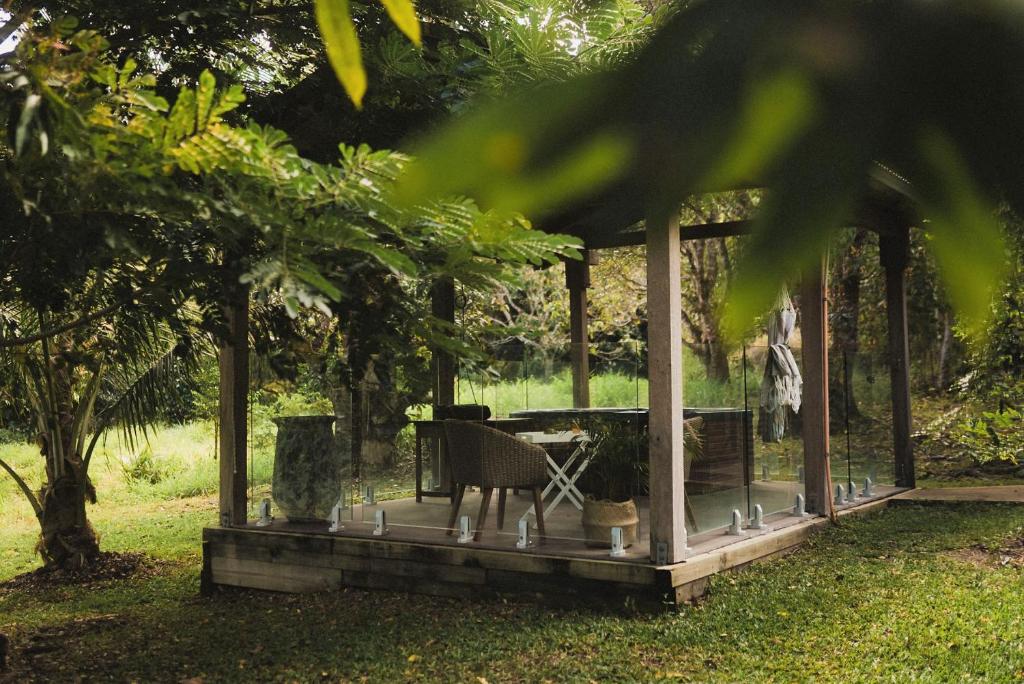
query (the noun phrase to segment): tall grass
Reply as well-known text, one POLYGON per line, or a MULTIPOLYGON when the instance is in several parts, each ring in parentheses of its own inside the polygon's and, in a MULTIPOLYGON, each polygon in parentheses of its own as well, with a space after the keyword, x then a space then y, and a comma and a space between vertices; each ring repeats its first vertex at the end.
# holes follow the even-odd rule
MULTIPOLYGON (((460 378, 457 384, 457 403, 477 403, 489 406, 493 415, 504 417, 518 410, 564 408, 572 406, 572 377, 569 368, 538 377, 496 379, 480 375, 460 378)), ((688 352, 684 358, 684 404, 693 407, 744 407, 744 391, 749 405, 752 399, 755 407, 760 385, 763 366, 763 354, 749 356, 745 379, 740 358, 733 364, 730 382, 721 382, 709 378, 700 362, 688 352)), ((591 406, 596 408, 615 407, 649 407, 648 378, 643 374, 615 371, 595 374, 589 378, 591 406)))
MULTIPOLYGON (((129 445, 117 431, 109 431, 99 441, 90 468, 90 474, 100 499, 121 502, 167 500, 212 495, 218 491, 219 471, 216 428, 212 421, 198 421, 189 424, 157 426, 138 444, 129 445)), ((272 476, 276 428, 271 420, 276 416, 332 412, 330 404, 321 398, 308 398, 301 395, 283 395, 265 403, 253 402, 250 413, 249 479, 254 491, 268 491, 272 476)), ((18 472, 34 490, 42 485, 44 478, 44 463, 37 446, 26 443, 2 443, 0 447, 0 456, 18 472)), ((33 520, 32 510, 11 477, 0 471, 0 506, 17 519, 33 520)))

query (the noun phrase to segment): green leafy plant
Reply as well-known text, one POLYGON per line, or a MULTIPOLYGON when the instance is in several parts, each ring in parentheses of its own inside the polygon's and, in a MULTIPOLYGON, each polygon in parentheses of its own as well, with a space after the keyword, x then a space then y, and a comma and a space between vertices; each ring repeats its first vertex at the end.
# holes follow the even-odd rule
POLYGON ((970 418, 958 424, 953 430, 953 439, 979 464, 997 461, 1005 461, 1016 464, 1024 461, 1024 412, 1012 407, 1005 407, 1001 411, 983 411, 980 417, 970 418))
POLYGON ((647 490, 648 457, 647 428, 627 421, 604 420, 597 418, 588 422, 587 429, 592 441, 586 448, 592 452, 592 460, 586 472, 582 490, 597 500, 621 502, 647 490))
MULTIPOLYGON (((0 284, 0 356, 22 375, 47 464, 46 480, 37 491, 6 462, 0 463, 32 505, 43 534, 42 551, 49 565, 83 565, 98 556, 98 542, 85 513, 96 493, 88 473, 96 442, 107 428, 122 427, 132 446, 180 388, 182 373, 225 328, 222 304, 253 283, 293 316, 310 307, 333 316, 332 303, 379 293, 347 284, 369 280, 402 284, 397 294, 415 291, 418 280, 455 276, 468 287, 482 287, 509 277, 517 263, 546 264, 577 255, 575 240, 536 231, 520 216, 482 211, 465 199, 432 199, 410 209, 389 203, 386 191, 408 160, 399 153, 344 146, 337 164, 320 164, 301 157, 282 131, 236 120, 243 95, 238 87, 219 88, 211 72, 203 71, 194 87, 182 86, 173 103, 155 91, 152 74, 138 74, 134 60, 112 61, 103 38, 63 18, 38 31, 29 25, 14 51, 0 56, 0 118, 10 147, 0 147, 0 260, 8 267, 0 284)), ((427 316, 408 319, 423 337, 449 334, 427 316)))
MULTIPOLYGON (((645 494, 649 486, 648 434, 646 424, 639 424, 631 420, 612 419, 596 416, 584 422, 581 426, 592 440, 587 448, 592 451, 592 462, 581 479, 581 490, 599 500, 625 501, 634 496, 645 494)), ((684 420, 684 451, 688 462, 699 460, 703 454, 700 424, 684 420)))
POLYGON ((147 444, 136 454, 126 457, 121 464, 122 474, 125 482, 130 486, 141 484, 156 485, 165 478, 165 472, 154 456, 151 446, 147 444))
MULTIPOLYGON (((351 13, 350 0, 315 0, 315 14, 331 65, 350 98, 357 108, 361 107, 367 84, 366 74, 363 65, 359 39, 351 13)), ((412 0, 380 0, 395 25, 418 47, 421 43, 421 31, 412 0)))

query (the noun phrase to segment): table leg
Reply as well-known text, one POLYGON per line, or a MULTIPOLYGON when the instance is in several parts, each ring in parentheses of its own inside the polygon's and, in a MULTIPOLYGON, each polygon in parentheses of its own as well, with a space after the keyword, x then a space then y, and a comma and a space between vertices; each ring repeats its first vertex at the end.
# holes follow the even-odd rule
MULTIPOLYGON (((557 486, 559 490, 552 502, 544 508, 543 514, 545 518, 566 497, 578 510, 582 510, 583 504, 583 497, 581 492, 576 488, 575 483, 589 465, 591 459, 582 445, 578 446, 566 461, 564 466, 559 466, 550 455, 547 456, 548 472, 551 480, 540 495, 542 502, 557 486), (571 477, 566 472, 575 464, 577 459, 581 460, 573 473, 571 477)), ((528 509, 520 519, 525 520, 531 514, 532 510, 528 509)))
POLYGON ((449 492, 451 498, 454 500, 454 488, 451 476, 450 467, 447 455, 447 440, 442 438, 438 444, 438 468, 435 472, 437 475, 439 487, 441 492, 449 492))
POLYGON ((417 433, 415 440, 415 472, 416 482, 415 486, 416 496, 416 502, 418 503, 422 502, 422 494, 423 490, 422 483, 422 444, 420 436, 417 433))
POLYGON ((581 492, 575 487, 575 483, 587 468, 591 459, 591 455, 586 452, 584 448, 579 446, 567 461, 561 472, 562 479, 563 483, 562 487, 563 491, 579 510, 582 510, 583 497, 581 492), (566 476, 569 468, 576 460, 578 456, 581 459, 579 465, 575 468, 571 477, 566 476))
POLYGON ((563 470, 561 474, 562 484, 560 484, 560 491, 551 503, 546 508, 545 514, 554 510, 564 498, 568 498, 578 510, 582 510, 582 506, 583 502, 582 495, 575 486, 575 482, 589 464, 589 460, 583 460, 571 478, 566 477, 563 470))

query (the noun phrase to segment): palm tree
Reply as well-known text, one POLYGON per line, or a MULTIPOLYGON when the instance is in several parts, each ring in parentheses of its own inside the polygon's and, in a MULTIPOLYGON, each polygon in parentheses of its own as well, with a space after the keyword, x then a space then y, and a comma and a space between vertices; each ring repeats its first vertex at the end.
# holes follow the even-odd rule
MULTIPOLYGON (((0 458, 0 466, 12 477, 32 507, 40 526, 39 551, 48 567, 73 568, 87 565, 99 555, 98 539, 86 515, 86 503, 96 503, 96 492, 88 473, 99 438, 110 429, 120 428, 132 448, 179 389, 180 378, 195 368, 200 355, 212 346, 201 336, 179 338, 165 319, 142 307, 122 308, 89 325, 58 333, 66 316, 9 305, 1 313, 7 328, 28 341, 0 349, 0 361, 18 369, 24 394, 32 408, 41 456, 45 459, 45 480, 37 491, 7 463, 0 458)), ((173 327, 184 331, 195 314, 186 307, 176 318, 173 327)), ((78 297, 68 302, 70 311, 85 305, 78 297)), ((91 288, 89 299, 95 299, 96 291, 91 288)))

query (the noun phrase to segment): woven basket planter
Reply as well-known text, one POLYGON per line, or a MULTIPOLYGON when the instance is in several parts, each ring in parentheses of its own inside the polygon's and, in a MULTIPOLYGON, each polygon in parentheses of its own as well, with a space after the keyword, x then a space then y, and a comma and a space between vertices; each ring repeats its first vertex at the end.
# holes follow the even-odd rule
POLYGON ((629 547, 637 542, 639 523, 639 517, 636 504, 633 499, 623 502, 617 502, 605 500, 600 501, 588 498, 583 502, 582 523, 585 534, 585 542, 587 546, 601 548, 609 548, 611 544, 611 528, 616 527, 622 528, 623 547, 629 547))

